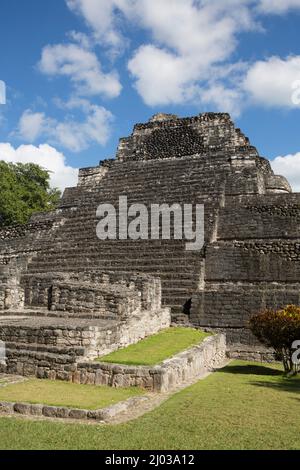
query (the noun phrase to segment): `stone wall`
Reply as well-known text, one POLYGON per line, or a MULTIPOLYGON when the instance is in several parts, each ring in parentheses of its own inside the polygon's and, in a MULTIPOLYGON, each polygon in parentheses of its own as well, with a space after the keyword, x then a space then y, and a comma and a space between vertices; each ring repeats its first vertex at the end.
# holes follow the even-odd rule
POLYGON ((95 167, 85 168, 79 170, 79 176, 78 187, 88 189, 97 187, 101 182, 104 177, 107 173, 109 169, 109 167, 113 164, 113 160, 105 160, 101 161, 99 167, 95 167))
POLYGON ((299 288, 300 268, 300 249, 299 226, 300 219, 299 204, 299 194, 263 194, 259 195, 227 196, 218 214, 216 240, 206 247, 205 262, 205 276, 203 288, 194 294, 191 312, 191 322, 203 327, 220 328, 226 331, 230 354, 235 357, 268 359, 275 356, 271 351, 259 345, 248 329, 248 323, 251 316, 266 308, 280 308, 288 304, 300 304, 299 288))
POLYGON ((104 363, 79 363, 77 370, 72 379, 75 383, 102 385, 106 385, 116 387, 141 387, 154 392, 166 392, 185 382, 198 377, 213 370, 214 368, 223 364, 226 357, 226 344, 225 335, 219 334, 207 338, 200 344, 181 353, 180 353, 156 366, 128 366, 104 363))
POLYGON ((58 273, 31 275, 24 275, 21 282, 25 295, 25 307, 42 307, 56 313, 60 312, 66 316, 98 318, 105 318, 126 319, 142 309, 153 311, 161 308, 161 279, 141 274, 133 274, 96 271, 84 271, 80 273, 58 273))

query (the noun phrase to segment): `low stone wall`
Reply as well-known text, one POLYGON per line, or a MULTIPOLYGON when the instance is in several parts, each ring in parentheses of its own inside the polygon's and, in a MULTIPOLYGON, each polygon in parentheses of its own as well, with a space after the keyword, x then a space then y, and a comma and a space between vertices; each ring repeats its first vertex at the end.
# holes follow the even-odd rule
POLYGON ((178 385, 186 381, 197 377, 203 375, 224 362, 226 355, 226 338, 224 334, 218 334, 207 338, 200 344, 180 353, 156 366, 151 367, 147 366, 131 366, 103 363, 78 363, 76 372, 73 376, 73 382, 83 384, 106 385, 116 387, 139 387, 156 392, 166 392, 173 389, 178 385))
POLYGON ((118 415, 136 408, 136 406, 147 399, 147 397, 141 396, 137 396, 102 409, 94 410, 89 410, 83 409, 62 407, 39 404, 33 404, 17 402, 8 402, 0 401, 0 413, 10 415, 16 414, 21 415, 34 416, 50 418, 55 418, 79 420, 93 420, 107 422, 114 418, 118 415))
POLYGON ((121 320, 126 318, 141 310, 157 310, 161 308, 161 279, 147 275, 137 274, 117 274, 95 270, 78 273, 52 273, 32 275, 23 275, 22 284, 25 294, 25 307, 41 307, 53 312, 61 312, 61 315, 80 317, 115 318, 121 320))

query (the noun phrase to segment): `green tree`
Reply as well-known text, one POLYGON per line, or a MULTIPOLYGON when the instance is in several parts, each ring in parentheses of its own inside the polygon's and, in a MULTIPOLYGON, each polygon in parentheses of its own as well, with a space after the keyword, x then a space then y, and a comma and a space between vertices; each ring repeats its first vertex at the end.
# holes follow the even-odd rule
POLYGON ((50 211, 56 208, 61 195, 59 189, 51 189, 49 181, 50 177, 49 172, 38 165, 30 163, 26 164, 16 163, 16 164, 0 161, 0 226, 4 227, 15 224, 24 224, 28 222, 33 213, 45 211, 50 211))

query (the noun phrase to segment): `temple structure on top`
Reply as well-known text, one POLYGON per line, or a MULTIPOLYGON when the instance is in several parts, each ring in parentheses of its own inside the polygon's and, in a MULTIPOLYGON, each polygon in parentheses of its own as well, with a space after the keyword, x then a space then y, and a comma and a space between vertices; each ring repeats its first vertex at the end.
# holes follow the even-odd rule
POLYGON ((268 353, 250 334, 246 324, 250 316, 265 307, 275 308, 290 303, 300 304, 300 194, 293 194, 286 179, 273 173, 269 161, 261 156, 240 129, 236 128, 228 114, 205 113, 195 117, 183 118, 167 114, 156 114, 148 123, 135 125, 131 136, 121 139, 115 159, 101 162, 98 167, 80 169, 78 186, 65 190, 58 209, 54 212, 34 215, 27 226, 4 229, 0 233, 0 340, 5 341, 9 351, 5 371, 46 376, 74 373, 78 356, 88 357, 129 344, 168 325, 171 321, 225 331, 231 355, 237 357, 254 357, 268 353), (201 251, 186 251, 186 240, 98 240, 96 233, 98 204, 108 203, 118 206, 119 196, 126 196, 129 204, 203 204, 205 208, 205 243, 201 251), (56 358, 60 355, 71 359, 57 368, 56 358), (30 355, 30 344, 34 345, 35 354, 30 355))

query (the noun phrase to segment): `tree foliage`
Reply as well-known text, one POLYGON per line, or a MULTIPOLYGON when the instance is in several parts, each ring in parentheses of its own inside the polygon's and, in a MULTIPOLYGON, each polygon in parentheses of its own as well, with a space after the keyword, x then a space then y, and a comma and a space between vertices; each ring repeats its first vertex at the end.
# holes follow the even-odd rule
POLYGON ((289 305, 283 309, 277 311, 268 309, 252 317, 250 321, 250 328, 254 335, 264 344, 273 347, 278 356, 283 362, 285 372, 288 376, 298 372, 299 367, 292 358, 295 351, 293 348, 293 343, 300 340, 300 307, 293 305, 289 305))
POLYGON ((28 222, 32 214, 37 212, 53 210, 57 205, 61 194, 58 189, 51 189, 49 181, 50 177, 49 172, 38 165, 30 163, 25 164, 17 163, 16 164, 0 161, 0 226, 4 227, 15 224, 23 224, 28 222))

